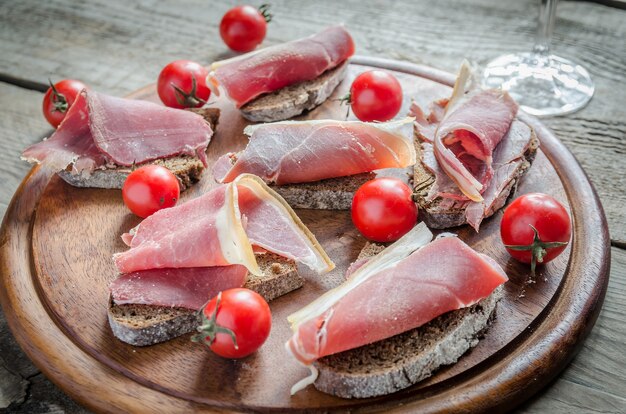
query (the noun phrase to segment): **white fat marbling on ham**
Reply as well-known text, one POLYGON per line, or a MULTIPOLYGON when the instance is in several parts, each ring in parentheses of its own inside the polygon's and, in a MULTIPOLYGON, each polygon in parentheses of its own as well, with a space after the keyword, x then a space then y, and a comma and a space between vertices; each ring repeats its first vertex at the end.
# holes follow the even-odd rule
POLYGON ((301 363, 310 364, 319 358, 378 341, 418 327, 446 312, 470 306, 491 294, 494 289, 508 280, 502 268, 490 258, 475 251, 456 237, 445 237, 434 241, 405 257, 389 263, 383 268, 377 269, 361 280, 373 260, 356 269, 344 283, 355 285, 346 293, 319 309, 321 313, 310 315, 293 326, 294 334, 287 344, 288 348, 301 363))
POLYGON ((196 310, 200 309, 209 299, 217 295, 220 291, 243 286, 246 280, 247 270, 244 266, 238 265, 231 266, 183 268, 173 269, 155 269, 133 272, 122 275, 112 283, 109 288, 114 303, 118 305, 133 304, 169 307, 179 307, 196 310))
POLYGON ((226 154, 217 161, 213 171, 214 178, 221 182, 229 182, 242 173, 250 173, 258 176, 268 183, 283 184, 309 182, 330 178, 346 176, 386 168, 404 168, 415 163, 415 150, 409 138, 408 128, 412 122, 412 117, 403 120, 385 123, 366 123, 355 121, 320 120, 312 121, 289 121, 258 125, 246 128, 244 132, 250 136, 250 141, 245 150, 237 154, 226 154))
POLYGON ((222 185, 199 197, 172 208, 161 210, 144 220, 134 231, 134 235, 128 234, 123 236, 130 246, 128 251, 113 256, 119 271, 123 273, 159 268, 183 268, 217 266, 224 266, 232 264, 243 264, 253 273, 260 274, 253 253, 253 245, 302 263, 320 273, 332 269, 333 265, 312 235, 283 200, 256 177, 245 175, 226 185, 222 185))
POLYGON ((343 26, 333 26, 309 37, 257 50, 228 60, 217 62, 212 65, 213 70, 209 76, 209 84, 222 86, 230 98, 238 108, 262 94, 274 91, 296 83, 315 79, 324 72, 337 66, 354 54, 354 43, 350 35, 343 26))
POLYGON ((118 98, 91 91, 83 90, 69 110, 64 120, 50 138, 27 148, 22 154, 22 158, 30 162, 42 163, 55 171, 63 170, 71 166, 73 172, 88 175, 95 169, 109 165, 128 166, 152 160, 185 154, 198 157, 206 165, 206 149, 214 132, 201 116, 189 111, 167 108, 150 102, 118 98))

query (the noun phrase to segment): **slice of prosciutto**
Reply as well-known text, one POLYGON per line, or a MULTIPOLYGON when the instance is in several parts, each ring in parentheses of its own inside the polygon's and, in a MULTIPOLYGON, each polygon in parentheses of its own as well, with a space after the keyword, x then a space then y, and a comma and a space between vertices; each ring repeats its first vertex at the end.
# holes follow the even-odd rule
POLYGON ((287 348, 299 362, 307 365, 324 356, 355 348, 387 338, 418 327, 447 312, 470 306, 491 294, 494 289, 508 280, 502 268, 492 259, 475 251, 456 237, 443 237, 429 243, 432 236, 424 224, 421 223, 404 237, 360 267, 340 286, 328 292, 304 308, 289 317, 294 334, 287 343, 287 348))
POLYGON ((44 164, 56 172, 70 167, 73 173, 87 176, 95 169, 109 165, 126 166, 182 154, 196 156, 207 166, 205 151, 214 132, 201 116, 192 112, 164 107, 150 102, 113 97, 84 89, 69 110, 65 118, 50 138, 27 148, 22 155, 23 160, 44 164))
POLYGON ((151 269, 223 266, 239 264, 244 266, 253 274, 261 274, 252 247, 261 248, 299 262, 320 273, 331 270, 334 266, 315 238, 284 200, 257 177, 250 175, 242 175, 229 184, 220 186, 201 196, 172 208, 160 210, 147 218, 128 234, 123 236, 123 240, 131 247, 128 251, 114 255, 115 263, 121 274, 151 269))
POLYGON ((248 270, 243 265, 233 265, 231 266, 160 269, 153 269, 133 272, 121 275, 110 286, 111 297, 114 303, 119 305, 134 304, 170 307, 178 307, 196 310, 200 309, 207 300, 217 295, 220 291, 244 286, 248 270))
POLYGON ((457 203, 456 208, 465 208, 466 220, 477 232, 484 217, 502 206, 505 200, 501 195, 503 191, 519 174, 519 167, 522 162, 522 158, 532 141, 532 131, 528 125, 518 120, 514 120, 506 134, 494 151, 492 158, 492 166, 493 170, 492 177, 482 194, 483 199, 479 201, 472 201, 461 192, 457 185, 442 169, 434 154, 433 145, 428 142, 422 142, 422 163, 435 177, 435 182, 430 188, 425 200, 430 201, 440 197, 446 200, 451 200, 457 203))
POLYGON ((478 202, 484 200, 482 195, 493 177, 492 157, 494 150, 506 134, 517 112, 518 106, 507 92, 493 89, 483 90, 474 86, 469 64, 464 62, 457 78, 451 98, 440 102, 445 108, 443 114, 439 113, 429 119, 425 118, 421 112, 413 108, 418 120, 416 127, 426 137, 432 139, 434 154, 442 171, 445 172, 467 198, 478 202), (437 120, 435 129, 432 120, 437 120))
POLYGON ((343 26, 333 26, 309 37, 265 48, 230 59, 213 63, 207 82, 218 91, 217 86, 222 86, 230 98, 238 108, 262 94, 274 91, 296 83, 315 79, 324 72, 338 66, 354 54, 355 46, 352 38, 343 26))
POLYGON ((416 160, 414 145, 404 129, 413 122, 413 118, 406 118, 402 120, 383 123, 367 123, 356 121, 319 120, 307 121, 288 121, 248 126, 243 132, 251 137, 246 149, 238 153, 228 153, 219 158, 213 169, 214 178, 219 182, 230 182, 240 174, 247 173, 255 174, 268 183, 282 184, 310 182, 330 178, 346 176, 386 168, 404 168, 414 164, 416 160))

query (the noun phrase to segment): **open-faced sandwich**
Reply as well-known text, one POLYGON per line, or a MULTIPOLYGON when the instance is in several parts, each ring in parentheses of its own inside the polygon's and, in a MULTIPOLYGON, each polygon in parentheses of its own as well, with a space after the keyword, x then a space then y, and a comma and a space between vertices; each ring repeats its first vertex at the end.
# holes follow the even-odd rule
POLYGON ((221 185, 201 196, 174 207, 158 211, 122 237, 130 249, 113 257, 121 276, 110 285, 109 321, 115 336, 125 342, 135 345, 148 345, 164 341, 194 330, 200 321, 196 313, 206 301, 221 291, 244 286, 257 292, 268 301, 302 286, 303 280, 297 273, 296 261, 319 273, 330 271, 334 266, 315 238, 284 200, 257 177, 250 175, 241 175, 228 184, 221 185))
POLYGON ((421 219, 431 228, 448 228, 468 223, 477 231, 483 219, 490 216, 504 205, 509 195, 513 193, 520 177, 529 169, 540 143, 531 127, 516 117, 518 106, 506 91, 491 89, 484 90, 477 86, 468 63, 464 62, 458 75, 451 97, 432 103, 428 117, 415 103, 411 108, 411 115, 415 117, 415 130, 419 140, 416 144, 420 162, 416 163, 414 174, 414 186, 421 219))
POLYGON ((146 164, 157 164, 166 167, 178 177, 183 190, 198 180, 207 163, 205 153, 209 144, 219 116, 219 109, 209 108, 190 111, 168 108, 150 102, 113 97, 85 89, 79 94, 60 125, 50 138, 29 147, 22 153, 22 159, 41 164, 55 171, 67 182, 78 187, 122 188, 125 179, 134 167, 146 164))
POLYGON ((309 121, 287 121, 249 126, 243 132, 251 138, 247 146, 242 152, 225 154, 217 160, 213 168, 213 177, 220 182, 230 182, 241 173, 250 173, 258 176, 280 193, 293 208, 336 209, 349 209, 355 191, 365 182, 375 177, 373 171, 386 168, 407 168, 416 162, 415 150, 409 133, 413 118, 383 123, 366 123, 358 121, 317 120, 309 121))
POLYGON ((294 334, 286 345, 287 350, 301 363, 311 369, 312 374, 293 387, 292 394, 312 383, 318 390, 345 398, 364 398, 388 394, 407 387, 429 376, 440 366, 453 363, 469 349, 475 345, 493 317, 497 302, 502 296, 501 285, 508 280, 502 268, 491 258, 475 251, 456 237, 440 237, 433 241, 431 232, 421 223, 398 241, 378 253, 383 248, 371 245, 364 250, 360 260, 350 267, 344 283, 326 293, 288 318, 294 334))
POLYGON ((219 87, 223 89, 245 118, 254 122, 271 122, 290 118, 312 109, 325 101, 344 78, 348 64, 348 60, 354 53, 354 41, 343 26, 333 26, 309 37, 261 49, 229 59, 213 63, 207 81, 207 85, 212 85, 216 95, 219 95, 219 87))

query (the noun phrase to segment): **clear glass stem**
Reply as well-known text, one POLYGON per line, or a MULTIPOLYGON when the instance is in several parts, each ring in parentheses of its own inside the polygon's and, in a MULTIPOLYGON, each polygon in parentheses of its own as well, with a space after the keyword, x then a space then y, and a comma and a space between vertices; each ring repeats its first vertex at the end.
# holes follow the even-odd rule
POLYGON ((558 0, 539 0, 540 4, 540 9, 535 44, 533 50, 534 53, 545 55, 549 55, 553 30, 555 21, 556 11, 558 0))

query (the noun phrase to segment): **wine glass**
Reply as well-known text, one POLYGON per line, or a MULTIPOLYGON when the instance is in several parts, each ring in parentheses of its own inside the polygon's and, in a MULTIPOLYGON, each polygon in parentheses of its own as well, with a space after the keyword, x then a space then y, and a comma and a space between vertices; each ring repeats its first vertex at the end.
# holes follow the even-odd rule
POLYGON ((590 100, 594 92, 594 85, 586 69, 571 61, 555 55, 550 54, 550 46, 558 0, 540 0, 540 10, 536 41, 532 52, 526 53, 510 54, 498 57, 487 65, 483 75, 483 83, 486 87, 495 88, 500 87, 508 92, 520 105, 522 109, 531 114, 538 116, 551 116, 572 113, 584 107, 590 100))

